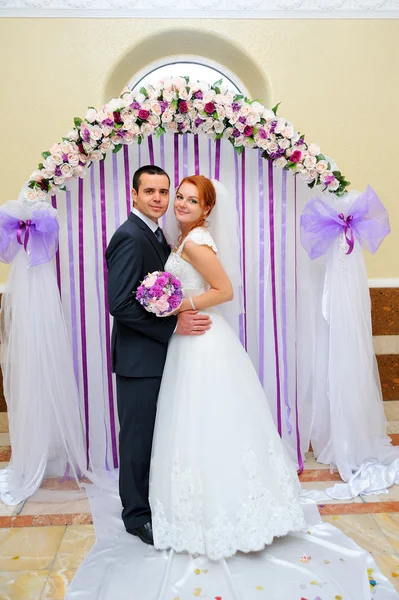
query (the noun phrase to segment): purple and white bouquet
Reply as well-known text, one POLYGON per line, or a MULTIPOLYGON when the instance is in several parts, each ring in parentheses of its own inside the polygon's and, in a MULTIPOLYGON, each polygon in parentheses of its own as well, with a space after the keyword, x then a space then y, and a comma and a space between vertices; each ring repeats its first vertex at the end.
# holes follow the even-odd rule
POLYGON ((158 317, 164 317, 168 316, 181 306, 183 295, 180 281, 169 272, 155 271, 146 276, 135 293, 137 301, 149 312, 153 313, 158 317))

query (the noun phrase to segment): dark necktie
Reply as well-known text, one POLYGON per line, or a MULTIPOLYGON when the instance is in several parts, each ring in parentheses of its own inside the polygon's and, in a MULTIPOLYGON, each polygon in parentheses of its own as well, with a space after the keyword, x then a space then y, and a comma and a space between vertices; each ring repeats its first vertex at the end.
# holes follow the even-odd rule
POLYGON ((168 245, 165 237, 161 228, 159 226, 155 232, 154 232, 157 239, 166 254, 168 253, 168 245))

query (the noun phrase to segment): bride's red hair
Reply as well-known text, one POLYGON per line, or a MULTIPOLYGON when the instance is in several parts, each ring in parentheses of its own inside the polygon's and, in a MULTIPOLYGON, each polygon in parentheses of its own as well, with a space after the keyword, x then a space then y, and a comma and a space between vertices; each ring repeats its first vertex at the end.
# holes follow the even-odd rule
MULTIPOLYGON (((204 211, 202 217, 192 224, 189 231, 197 227, 204 227, 206 223, 206 219, 210 214, 214 207, 216 202, 216 191, 210 179, 209 179, 202 175, 193 175, 184 178, 180 183, 176 193, 179 191, 181 185, 186 182, 190 183, 196 186, 198 191, 198 199, 204 211)), ((180 235, 178 242, 181 243, 182 239, 180 235)))

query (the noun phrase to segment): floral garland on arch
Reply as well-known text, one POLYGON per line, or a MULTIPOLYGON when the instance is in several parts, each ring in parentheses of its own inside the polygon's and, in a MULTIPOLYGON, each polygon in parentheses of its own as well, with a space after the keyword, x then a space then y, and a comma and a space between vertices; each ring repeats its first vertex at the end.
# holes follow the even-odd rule
POLYGON ((124 145, 136 142, 140 144, 144 138, 154 134, 158 137, 167 132, 203 134, 215 140, 223 138, 229 140, 239 154, 246 148, 261 149, 263 158, 273 161, 275 165, 299 175, 311 187, 321 184, 326 190, 339 196, 344 194, 349 183, 339 171, 333 170, 331 164, 316 144, 306 144, 304 135, 295 131, 293 124, 277 115, 278 105, 272 109, 265 108, 261 103, 231 92, 219 81, 211 85, 205 82, 194 81, 187 77, 174 77, 150 84, 134 92, 126 88, 118 99, 113 99, 98 110, 90 106, 84 119, 74 118, 74 127, 61 142, 53 145, 50 150, 42 153, 44 159, 30 176, 26 198, 31 201, 44 200, 48 193, 53 194, 65 189, 67 181, 76 177, 84 177, 92 163, 103 159, 108 151, 118 152, 124 145))

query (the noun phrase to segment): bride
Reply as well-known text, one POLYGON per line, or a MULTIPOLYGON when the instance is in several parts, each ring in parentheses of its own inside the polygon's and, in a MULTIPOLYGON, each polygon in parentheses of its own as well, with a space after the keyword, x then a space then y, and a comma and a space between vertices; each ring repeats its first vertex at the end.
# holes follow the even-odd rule
POLYGON ((295 469, 285 450, 275 427, 265 395, 253 366, 234 330, 240 310, 240 263, 235 206, 224 187, 199 175, 183 178, 176 193, 174 212, 180 231, 178 241, 164 268, 179 278, 183 286, 184 298, 180 311, 197 310, 212 317, 212 328, 202 336, 173 335, 170 342, 159 396, 152 454, 149 492, 155 548, 204 555, 215 561, 242 552, 260 551, 276 537, 305 528, 305 521, 299 498, 300 486, 295 469))

